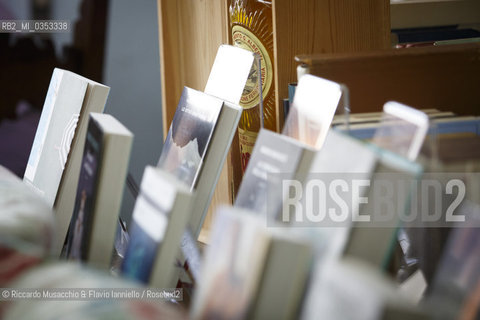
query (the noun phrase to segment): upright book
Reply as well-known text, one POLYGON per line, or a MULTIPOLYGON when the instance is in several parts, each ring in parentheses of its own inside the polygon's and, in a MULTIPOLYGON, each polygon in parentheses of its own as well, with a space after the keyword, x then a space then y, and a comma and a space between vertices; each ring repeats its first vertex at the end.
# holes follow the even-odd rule
POLYGON ((348 186, 341 188, 342 192, 327 193, 322 198, 322 193, 318 191, 318 197, 305 197, 304 208, 307 201, 316 201, 324 206, 313 207, 311 214, 320 217, 324 212, 323 219, 308 218, 307 213, 303 213, 304 219, 298 219, 294 213, 287 212, 287 217, 295 217, 289 223, 294 227, 310 227, 315 231, 311 234, 317 237, 315 241, 321 254, 321 258, 325 260, 338 259, 347 241, 352 222, 359 213, 360 205, 368 189, 362 186, 354 187, 354 182, 370 180, 378 162, 378 154, 365 143, 336 130, 330 130, 323 146, 318 152, 310 171, 309 175, 305 181, 304 186, 308 185, 311 181, 323 181, 325 185, 338 191, 339 185, 335 186, 335 182, 341 180, 348 186), (356 156, 352 157, 345 156, 346 152, 356 156))
POLYGON ((315 148, 320 149, 324 142, 342 96, 346 99, 348 95, 345 87, 335 82, 331 81, 315 76, 307 74, 301 77, 297 86, 291 109, 285 123, 283 134, 294 138, 315 148))
POLYGON ((362 260, 374 266, 378 269, 385 269, 390 261, 394 243, 398 229, 405 221, 404 217, 412 215, 412 201, 415 201, 416 184, 423 172, 422 166, 390 151, 372 146, 373 150, 377 153, 378 159, 366 196, 367 201, 361 204, 359 210, 359 219, 354 223, 351 229, 348 240, 344 248, 344 255, 362 260), (368 222, 362 219, 368 217, 368 222))
POLYGON ((206 85, 204 92, 235 104, 239 104, 246 86, 254 86, 258 84, 252 81, 252 74, 254 70, 254 65, 255 55, 253 52, 237 47, 229 45, 220 45, 206 85))
POLYGON ((130 156, 133 134, 111 115, 95 113, 91 113, 88 127, 75 204, 66 241, 66 258, 86 261, 93 265, 104 268, 109 268, 112 255, 116 231, 130 156))
POLYGON ((39 122, 31 151, 24 176, 24 181, 46 200, 49 205, 53 207, 56 197, 61 178, 63 173, 82 107, 88 83, 85 79, 71 72, 55 68, 53 73, 39 122))
POLYGON ((191 313, 192 319, 245 319, 256 299, 257 292, 270 242, 261 218, 247 210, 222 207, 217 213, 217 217, 212 228, 211 244, 207 250, 201 272, 202 276, 195 293, 191 313))
POLYGON ((110 88, 102 84, 93 81, 68 71, 56 68, 53 73, 25 173, 23 180, 45 199, 50 206, 55 207, 56 214, 57 242, 54 250, 59 253, 63 243, 73 211, 82 157, 88 122, 89 112, 103 112, 110 88))
POLYGON ((396 284, 392 280, 369 265, 354 259, 343 258, 337 261, 330 261, 323 266, 321 271, 315 269, 312 274, 313 281, 318 282, 318 286, 311 289, 309 295, 305 300, 305 304, 302 309, 301 315, 298 319, 307 320, 320 318, 329 320, 344 319, 358 319, 362 320, 379 319, 430 319, 421 317, 419 312, 415 312, 415 305, 400 293, 396 284), (394 317, 390 313, 392 308, 396 309, 397 313, 404 312, 401 316, 394 317), (388 310, 390 317, 384 314, 388 310), (412 317, 406 317, 410 312, 412 317), (418 313, 418 317, 414 316, 418 313))
POLYGON ((180 181, 170 174, 158 168, 147 166, 142 179, 141 189, 135 205, 133 216, 133 222, 130 228, 130 240, 122 268, 122 272, 125 276, 151 285, 158 288, 174 288, 176 283, 175 259, 184 230, 190 216, 194 197, 188 186, 180 181))
MULTIPOLYGON (((102 113, 106 103, 110 89, 108 86, 86 79, 89 82, 87 88, 75 135, 72 142, 70 151, 58 190, 54 206, 56 212, 57 230, 57 234, 63 236, 66 234, 74 207, 80 170, 81 170, 82 157, 86 138, 86 133, 88 125, 90 112, 102 113)), ((61 247, 62 243, 57 243, 57 250, 61 247)))
POLYGON ((373 143, 385 149, 393 151, 411 160, 416 159, 425 139, 429 126, 429 119, 426 113, 408 106, 392 101, 390 101, 384 104, 382 120, 378 129, 377 129, 373 138, 373 143))
POLYGON ((195 237, 197 237, 217 182, 241 114, 241 108, 237 105, 224 101, 210 95, 185 87, 172 122, 157 166, 172 174, 187 185, 191 190, 196 189, 196 196, 193 207, 193 212, 190 218, 189 225, 195 237))
POLYGON ((316 154, 316 150, 309 146, 290 137, 278 134, 263 128, 260 132, 256 143, 248 166, 241 184, 239 190, 235 203, 235 207, 248 209, 271 219, 278 219, 283 203, 282 180, 297 179, 301 182, 307 177, 316 154))
POLYGON ((309 277, 311 268, 313 261, 313 254, 312 245, 306 238, 292 232, 292 229, 284 230, 275 229, 279 232, 270 232, 270 244, 259 285, 258 293, 253 306, 249 313, 249 319, 297 319, 299 315, 299 309, 302 304, 303 297, 309 277))

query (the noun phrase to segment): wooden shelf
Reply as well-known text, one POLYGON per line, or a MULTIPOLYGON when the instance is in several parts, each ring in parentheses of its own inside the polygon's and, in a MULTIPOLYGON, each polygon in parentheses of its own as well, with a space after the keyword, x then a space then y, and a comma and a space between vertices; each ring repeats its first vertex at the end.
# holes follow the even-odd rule
POLYGON ((449 25, 468 25, 480 23, 480 1, 476 0, 412 0, 408 1, 392 1, 391 6, 391 29, 440 26, 449 25))
POLYGON ((298 60, 311 66, 310 73, 346 84, 349 88, 351 109, 353 113, 380 111, 384 103, 390 100, 395 100, 420 109, 433 108, 444 110, 466 115, 479 115, 479 109, 480 93, 478 89, 480 74, 480 43, 471 44, 436 46, 370 51, 366 53, 354 53, 333 55, 329 54, 309 56, 299 56, 298 60))

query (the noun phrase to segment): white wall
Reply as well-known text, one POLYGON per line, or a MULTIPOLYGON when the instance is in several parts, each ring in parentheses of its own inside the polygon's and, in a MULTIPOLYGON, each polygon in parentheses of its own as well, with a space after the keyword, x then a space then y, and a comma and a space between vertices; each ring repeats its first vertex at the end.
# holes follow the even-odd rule
MULTIPOLYGON (((146 164, 156 165, 163 145, 161 105, 160 71, 159 60, 157 9, 156 0, 110 0, 104 70, 104 81, 111 89, 105 112, 113 115, 131 130, 135 135, 129 170, 139 185, 146 164)), ((124 196, 124 201, 122 207, 122 216, 128 223, 134 204, 133 199, 127 190, 124 196)))
POLYGON ((52 19, 57 20, 69 20, 70 24, 71 32, 65 33, 52 33, 53 41, 55 42, 55 46, 58 57, 61 55, 63 47, 72 43, 74 34, 73 31, 76 19, 77 21, 80 16, 80 8, 81 0, 51 0, 51 13, 52 19))

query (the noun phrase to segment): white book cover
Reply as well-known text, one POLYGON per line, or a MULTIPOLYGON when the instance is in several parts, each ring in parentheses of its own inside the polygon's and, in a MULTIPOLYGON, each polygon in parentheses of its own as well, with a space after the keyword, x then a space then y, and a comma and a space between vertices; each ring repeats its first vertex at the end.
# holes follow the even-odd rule
POLYGON ((285 125, 282 133, 305 143, 315 148, 320 149, 324 142, 341 98, 345 94, 346 88, 335 82, 311 75, 305 75, 299 79, 291 109, 285 122, 285 125))
MULTIPOLYGON (((88 120, 88 115, 83 115, 91 111, 102 112, 108 94, 109 88, 69 71, 55 68, 53 72, 51 80, 29 158, 24 176, 24 182, 45 199, 52 208, 56 204, 57 198, 64 174, 68 174, 68 179, 75 185, 78 178, 79 169, 88 120), (73 152, 76 159, 70 159, 73 152), (81 150, 76 152, 72 148, 81 150)), ((67 192, 74 198, 75 192, 67 192)), ((67 215, 71 214, 72 205, 67 215)), ((70 217, 68 215, 67 224, 70 217)))
POLYGON ((53 73, 36 133, 24 176, 24 180, 53 207, 57 192, 70 149, 70 147, 81 110, 87 86, 87 82, 73 73, 56 68, 53 73))
POLYGON ((219 48, 206 85, 204 92, 235 104, 239 104, 245 87, 254 63, 255 57, 253 52, 237 47, 229 45, 221 45, 219 48))

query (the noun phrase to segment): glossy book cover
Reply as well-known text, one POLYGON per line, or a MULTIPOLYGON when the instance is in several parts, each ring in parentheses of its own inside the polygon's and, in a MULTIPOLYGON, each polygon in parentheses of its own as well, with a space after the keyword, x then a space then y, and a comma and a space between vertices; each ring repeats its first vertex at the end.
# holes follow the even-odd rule
POLYGON ((201 170, 204 158, 223 104, 222 100, 198 91, 185 87, 183 91, 165 142, 163 148, 159 161, 158 166, 164 170, 171 173, 181 181, 185 183, 192 189, 195 187, 199 174, 201 170))

